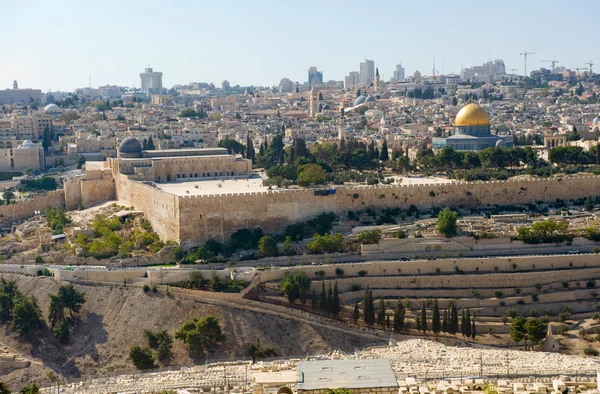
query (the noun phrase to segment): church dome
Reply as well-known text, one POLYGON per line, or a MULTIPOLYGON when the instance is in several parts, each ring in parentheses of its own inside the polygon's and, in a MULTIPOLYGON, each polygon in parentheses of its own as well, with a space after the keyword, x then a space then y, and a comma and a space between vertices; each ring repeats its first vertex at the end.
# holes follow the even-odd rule
POLYGON ((358 97, 357 97, 354 102, 353 105, 356 106, 363 104, 367 99, 367 97, 363 95, 362 95, 358 97))
POLYGON ((44 113, 51 114, 58 114, 62 112, 62 110, 55 104, 48 104, 48 105, 44 107, 44 113))
POLYGON ((596 126, 596 125, 600 125, 600 118, 598 117, 597 117, 593 119, 593 125, 596 126))
POLYGON ((142 146, 139 140, 135 138, 129 137, 127 138, 126 138, 120 143, 119 148, 119 153, 124 154, 138 154, 142 152, 142 146))
POLYGON ((487 113, 483 108, 478 105, 474 103, 470 103, 461 109, 456 116, 455 121, 455 126, 479 126, 484 125, 486 126, 490 124, 489 117, 487 113))

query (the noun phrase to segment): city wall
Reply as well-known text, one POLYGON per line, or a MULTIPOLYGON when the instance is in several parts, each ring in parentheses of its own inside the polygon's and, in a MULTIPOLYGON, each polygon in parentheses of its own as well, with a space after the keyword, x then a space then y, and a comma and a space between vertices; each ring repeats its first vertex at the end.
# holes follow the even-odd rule
MULTIPOLYGON (((178 207, 179 239, 183 247, 187 248, 203 244, 208 239, 224 240, 235 231, 241 228, 251 228, 259 226, 266 232, 282 232, 288 224, 308 219, 321 213, 330 211, 339 214, 352 210, 360 210, 370 207, 375 209, 394 208, 408 209, 412 204, 421 209, 449 206, 477 207, 496 204, 507 205, 534 203, 538 201, 548 201, 565 200, 600 195, 600 176, 583 176, 547 179, 476 182, 461 182, 445 184, 336 187, 336 193, 323 196, 314 196, 314 189, 290 190, 276 190, 260 193, 246 193, 203 196, 183 196, 175 197, 178 207)), ((153 196, 162 192, 148 186, 147 190, 154 190, 153 196)))
POLYGON ((9 227, 12 223, 26 219, 34 215, 36 211, 44 213, 46 209, 54 207, 65 207, 65 197, 63 189, 59 190, 51 191, 43 195, 36 195, 30 200, 19 201, 15 204, 0 206, 0 226, 5 227, 9 227))

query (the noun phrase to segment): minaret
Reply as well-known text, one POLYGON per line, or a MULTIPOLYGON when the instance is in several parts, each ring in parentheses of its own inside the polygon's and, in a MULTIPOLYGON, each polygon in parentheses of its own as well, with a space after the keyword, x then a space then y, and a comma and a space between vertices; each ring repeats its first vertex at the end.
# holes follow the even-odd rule
POLYGON ((375 81, 374 86, 375 84, 375 88, 377 91, 380 87, 380 76, 378 68, 376 68, 375 81))
POLYGON ((310 117, 314 117, 317 115, 318 111, 318 99, 319 93, 317 90, 315 85, 313 85, 313 86, 310 93, 310 117))
POLYGON ((18 89, 18 82, 15 80, 14 79, 13 85, 13 89, 16 89, 14 90, 18 89))
POLYGON ((346 139, 346 133, 344 111, 343 105, 342 103, 341 113, 341 117, 339 118, 338 125, 338 139, 340 142, 346 139))

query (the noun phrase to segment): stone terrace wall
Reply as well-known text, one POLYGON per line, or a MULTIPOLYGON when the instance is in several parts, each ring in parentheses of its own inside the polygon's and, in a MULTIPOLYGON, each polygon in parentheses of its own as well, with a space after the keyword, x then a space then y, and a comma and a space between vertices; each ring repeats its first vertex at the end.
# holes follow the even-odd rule
POLYGON ((51 191, 43 195, 37 195, 30 200, 20 201, 17 204, 5 206, 0 206, 0 226, 5 227, 9 226, 14 222, 24 220, 34 215, 35 211, 39 211, 44 213, 46 209, 57 206, 61 207, 65 207, 64 191, 61 189, 59 190, 51 191))
POLYGON ((338 214, 351 210, 360 210, 369 207, 377 209, 398 207, 406 209, 413 205, 420 209, 426 209, 434 207, 455 206, 471 207, 492 204, 506 205, 532 203, 539 201, 554 201, 558 199, 565 200, 600 195, 600 176, 585 176, 532 180, 517 180, 482 182, 461 182, 445 184, 336 187, 336 193, 325 196, 315 196, 313 189, 293 190, 279 190, 260 193, 246 193, 203 196, 178 196, 179 213, 180 239, 183 248, 200 245, 209 239, 224 240, 239 228, 251 228, 259 226, 266 232, 279 232, 291 223, 311 218, 323 212, 331 211, 338 214))

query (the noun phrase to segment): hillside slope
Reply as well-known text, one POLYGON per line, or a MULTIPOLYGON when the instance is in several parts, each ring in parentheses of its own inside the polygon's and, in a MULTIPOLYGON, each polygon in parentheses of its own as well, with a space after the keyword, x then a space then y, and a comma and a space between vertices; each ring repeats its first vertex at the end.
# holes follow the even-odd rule
MULTIPOLYGON (((50 369, 70 379, 88 375, 116 374, 134 370, 128 358, 129 347, 136 344, 144 345, 142 330, 148 328, 155 330, 167 329, 172 334, 186 319, 208 315, 218 316, 226 336, 226 344, 208 358, 212 360, 247 357, 248 346, 258 338, 263 345, 274 344, 279 348, 282 355, 302 355, 320 353, 339 348, 346 351, 350 351, 373 344, 367 339, 330 331, 326 329, 249 311, 221 307, 161 294, 144 294, 142 289, 133 287, 85 286, 77 285, 78 290, 85 292, 87 301, 78 318, 72 321, 72 335, 70 345, 63 346, 51 336, 50 330, 46 328, 40 334, 38 339, 28 341, 8 332, 4 326, 0 333, 0 345, 7 346, 32 361, 32 367, 14 371, 1 378, 14 389, 32 381, 44 382, 46 372, 50 369)), ((8 280, 16 280, 21 291, 37 297, 45 318, 49 304, 49 294, 55 293, 61 284, 52 278, 35 278, 16 275, 3 275, 8 280)), ((172 366, 192 365, 196 362, 202 363, 206 360, 193 360, 188 356, 187 349, 180 341, 175 341, 172 366)))

